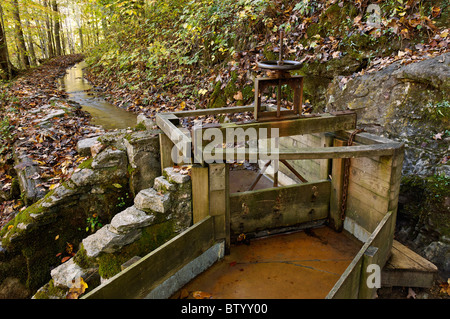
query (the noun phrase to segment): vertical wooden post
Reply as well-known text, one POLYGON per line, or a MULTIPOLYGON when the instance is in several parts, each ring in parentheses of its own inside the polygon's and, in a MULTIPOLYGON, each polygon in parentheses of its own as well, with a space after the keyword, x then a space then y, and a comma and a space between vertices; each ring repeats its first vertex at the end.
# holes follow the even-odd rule
POLYGON ((209 183, 210 205, 210 215, 214 218, 215 238, 218 239, 225 239, 225 248, 226 253, 229 252, 230 242, 230 223, 229 200, 229 164, 214 164, 209 164, 209 183))
POLYGON ((174 164, 171 153, 174 146, 174 143, 168 138, 166 134, 160 132, 159 136, 160 146, 161 166, 161 171, 162 171, 167 167, 172 167, 174 164))
MULTIPOLYGON (((368 271, 368 266, 372 264, 377 265, 378 258, 378 248, 373 246, 369 246, 366 250, 363 257, 361 268, 360 284, 359 285, 358 299, 374 299, 377 288, 373 287, 369 287, 368 282, 368 277, 371 275, 378 275, 368 271)), ((379 276, 381 276, 381 268, 380 271, 379 276)), ((377 278, 379 279, 381 285, 381 278, 377 278)), ((372 283, 370 280, 370 284, 372 283)))
MULTIPOLYGON (((324 159, 320 160, 320 174, 319 178, 322 179, 326 180, 329 178, 330 170, 332 162, 332 159, 324 159)), ((326 133, 321 135, 321 147, 332 147, 333 145, 334 138, 330 135, 326 133)))
POLYGON ((203 167, 200 165, 195 165, 191 167, 192 190, 193 219, 194 224, 201 221, 209 215, 210 208, 209 193, 209 169, 207 166, 203 167))
MULTIPOLYGON (((343 190, 344 166, 344 159, 332 159, 332 173, 330 203, 330 217, 329 215, 330 226, 336 231, 342 231, 343 227, 343 221, 341 217, 342 194, 343 190)), ((333 144, 336 146, 345 146, 345 141, 335 139, 333 144)))

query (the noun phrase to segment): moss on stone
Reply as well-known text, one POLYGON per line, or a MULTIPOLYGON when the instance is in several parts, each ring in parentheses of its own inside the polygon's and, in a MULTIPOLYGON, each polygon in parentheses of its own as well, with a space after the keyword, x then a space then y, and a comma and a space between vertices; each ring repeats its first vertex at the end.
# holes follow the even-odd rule
POLYGON ((87 168, 92 169, 92 166, 93 158, 90 158, 86 160, 79 164, 78 168, 82 169, 87 168))
POLYGON ((429 177, 409 176, 405 176, 402 178, 400 194, 408 198, 408 202, 404 206, 399 213, 411 220, 421 224, 431 222, 438 230, 441 236, 450 237, 450 212, 446 203, 450 198, 450 177, 443 175, 434 175, 429 177))
POLYGON ((142 257, 154 250, 172 238, 176 235, 174 228, 175 221, 171 220, 158 224, 152 225, 142 229, 142 235, 140 239, 124 247, 115 253, 101 253, 97 259, 99 266, 99 273, 102 278, 110 278, 121 271, 121 265, 133 257, 138 256, 142 257))

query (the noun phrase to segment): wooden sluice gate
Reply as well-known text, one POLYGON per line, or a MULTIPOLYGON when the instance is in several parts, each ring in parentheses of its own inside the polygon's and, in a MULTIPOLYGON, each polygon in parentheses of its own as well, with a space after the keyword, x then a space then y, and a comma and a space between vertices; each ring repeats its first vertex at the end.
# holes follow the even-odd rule
POLYGON ((373 298, 377 288, 377 279, 371 285, 372 276, 378 275, 388 262, 393 252, 394 235, 404 150, 404 144, 357 130, 356 114, 350 111, 309 115, 301 115, 303 77, 290 78, 283 70, 276 79, 258 79, 258 83, 268 83, 276 85, 288 80, 294 91, 294 104, 298 106, 286 113, 279 104, 273 107, 261 104, 259 88, 255 88, 255 104, 250 106, 209 109, 156 114, 156 122, 161 131, 160 138, 161 168, 176 165, 191 165, 193 225, 86 295, 85 298, 168 298, 176 296, 182 289, 209 291, 214 298, 373 298), (181 125, 181 119, 232 113, 253 112, 255 120, 248 122, 196 126, 190 131, 181 125), (239 178, 245 171, 230 171, 230 165, 237 161, 252 161, 259 166, 261 172, 239 178), (237 192, 235 186, 239 181, 244 188, 237 192), (272 146, 262 150, 260 144, 272 146), (231 144, 224 138, 232 136, 231 144))

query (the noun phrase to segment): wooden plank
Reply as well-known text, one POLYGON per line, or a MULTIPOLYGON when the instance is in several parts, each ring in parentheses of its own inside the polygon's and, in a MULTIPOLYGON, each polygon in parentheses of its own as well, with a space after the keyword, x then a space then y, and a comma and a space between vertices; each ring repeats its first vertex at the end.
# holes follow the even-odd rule
MULTIPOLYGON (((399 144, 395 143, 390 144, 380 144, 372 145, 350 146, 317 148, 287 149, 280 148, 278 153, 270 154, 266 154, 262 152, 257 152, 248 149, 242 150, 238 154, 236 149, 232 148, 218 149, 218 151, 223 161, 230 160, 235 160, 242 157, 246 160, 255 159, 267 160, 272 159, 276 156, 280 159, 290 160, 311 159, 353 158, 375 156, 383 156, 392 155, 395 151, 399 144)), ((204 154, 204 161, 212 161, 217 160, 218 155, 214 156, 210 154, 204 154)))
MULTIPOLYGON (((156 122, 158 126, 167 136, 182 154, 183 154, 184 158, 178 160, 180 165, 181 161, 187 164, 191 162, 191 158, 190 154, 191 150, 191 140, 189 131, 186 129, 182 129, 175 126, 171 121, 178 119, 172 114, 156 114, 156 122)), ((178 158, 181 156, 177 156, 178 158)))
MULTIPOLYGON (((356 134, 354 138, 354 142, 368 145, 375 144, 383 144, 390 143, 394 142, 394 141, 387 138, 372 134, 364 132, 363 132, 356 134)), ((336 130, 335 135, 337 138, 341 138, 345 140, 348 140, 353 131, 340 131, 336 130)))
MULTIPOLYGON (((225 137, 227 129, 229 131, 240 128, 244 130, 250 129, 254 129, 259 137, 259 129, 267 129, 267 138, 271 138, 271 128, 278 129, 278 137, 305 134, 325 132, 330 132, 342 129, 353 129, 356 125, 356 114, 351 113, 338 116, 334 116, 329 114, 323 114, 317 117, 294 119, 290 120, 274 121, 259 123, 261 122, 243 123, 245 124, 227 123, 223 124, 218 127, 223 133, 225 137)), ((204 141, 204 145, 209 143, 208 141, 204 141)))
POLYGON ((194 165, 191 169, 192 191, 193 218, 193 222, 196 223, 200 221, 209 216, 210 203, 209 200, 209 171, 208 167, 202 167, 198 165, 194 165))
POLYGON ((110 279, 106 284, 99 286, 84 296, 83 299, 124 299, 143 298, 153 289, 159 284, 171 276, 189 262, 200 255, 214 244, 214 230, 213 220, 210 216, 205 219, 189 228, 169 241, 145 256, 136 263, 122 271, 110 279))
POLYGON ((171 167, 175 164, 174 163, 172 157, 172 150, 174 145, 172 141, 168 138, 166 134, 160 132, 159 136, 160 148, 161 168, 161 172, 163 172, 164 168, 171 167))
POLYGON ((242 233, 247 233, 290 226, 321 219, 327 218, 328 214, 328 207, 330 195, 330 181, 320 181, 320 182, 300 184, 286 186, 239 193, 234 193, 230 195, 230 205, 231 235, 235 237, 242 233))
POLYGON ((248 106, 229 107, 219 108, 203 109, 183 111, 171 113, 166 113, 168 114, 172 114, 176 116, 181 118, 186 117, 191 117, 204 116, 222 114, 240 113, 249 112, 254 112, 254 108, 253 104, 248 106))
POLYGON ((229 164, 209 164, 209 185, 210 207, 210 215, 214 217, 215 232, 216 240, 225 239, 226 252, 228 251, 230 246, 230 226, 229 219, 230 221, 229 198, 229 164))
MULTIPOLYGON (((361 248, 347 268, 326 297, 326 299, 336 299, 359 298, 359 289, 361 284, 361 272, 367 269, 362 269, 363 263, 363 258, 366 253, 367 249, 371 246, 377 247, 379 249, 390 249, 391 245, 382 243, 387 239, 385 236, 385 230, 390 229, 392 221, 395 223, 392 212, 387 212, 384 217, 377 226, 368 239, 361 248)), ((380 268, 383 268, 385 262, 382 258, 378 259, 380 268)))
POLYGON ((366 271, 370 265, 378 264, 378 260, 379 256, 378 249, 377 247, 369 246, 364 253, 362 260, 361 272, 361 276, 358 294, 358 299, 372 299, 376 296, 376 292, 377 288, 374 286, 370 287, 367 283, 368 279, 369 279, 369 275, 372 275, 372 272, 366 271))
POLYGON ((438 273, 438 269, 435 265, 397 241, 394 240, 392 247, 392 254, 382 271, 381 284, 386 287, 398 286, 405 287, 416 287, 429 288, 433 285, 435 277, 438 273))
MULTIPOLYGON (((343 186, 344 174, 344 159, 333 159, 332 162, 331 182, 330 203, 330 213, 329 217, 330 225, 335 231, 342 231, 343 227, 342 210, 341 211, 342 203, 343 186)), ((334 144, 335 147, 343 146, 345 144, 343 141, 335 139, 334 144)))

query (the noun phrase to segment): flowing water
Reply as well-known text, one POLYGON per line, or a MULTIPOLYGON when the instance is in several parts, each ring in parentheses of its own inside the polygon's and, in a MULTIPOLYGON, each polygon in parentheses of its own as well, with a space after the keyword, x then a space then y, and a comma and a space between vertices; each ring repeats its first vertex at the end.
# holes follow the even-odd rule
POLYGON ((92 86, 84 77, 84 69, 86 65, 84 61, 68 69, 65 76, 60 80, 61 88, 69 94, 70 99, 81 104, 83 110, 91 114, 92 118, 91 123, 102 127, 105 129, 121 129, 136 126, 137 115, 117 107, 109 103, 102 98, 98 97, 92 86))

